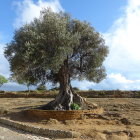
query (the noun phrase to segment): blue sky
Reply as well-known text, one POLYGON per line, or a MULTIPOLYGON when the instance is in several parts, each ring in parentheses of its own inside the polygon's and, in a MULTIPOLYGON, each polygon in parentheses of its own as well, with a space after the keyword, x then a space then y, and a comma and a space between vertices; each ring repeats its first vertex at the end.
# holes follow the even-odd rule
MULTIPOLYGON (((14 30, 18 28, 23 26, 26 22, 29 23, 33 21, 34 17, 39 18, 40 12, 42 9, 42 7, 46 7, 50 6, 53 12, 57 12, 61 11, 69 13, 72 15, 72 19, 76 18, 81 21, 87 20, 87 24, 90 20, 91 26, 95 28, 99 33, 103 35, 106 43, 109 47, 110 52, 108 56, 103 63, 106 69, 107 77, 102 81, 99 84, 85 80, 80 82, 77 80, 71 82, 72 87, 77 87, 81 90, 86 90, 90 89, 97 90, 118 90, 116 89, 125 90, 140 90, 140 57, 139 53, 140 49, 140 0, 56 0, 52 1, 46 0, 25 0, 17 1, 7 0, 0 2, 0 19, 2 19, 0 23, 0 74, 7 78, 11 77, 10 76, 10 66, 8 60, 3 56, 4 48, 6 43, 10 43, 13 38, 14 34, 13 35, 14 30)), ((2 90, 11 91, 28 90, 27 86, 23 85, 13 82, 9 82, 2 85, 0 89, 2 90)), ((53 88, 51 83, 46 83, 47 89, 53 88)), ((36 87, 30 85, 30 89, 34 90, 36 87)))

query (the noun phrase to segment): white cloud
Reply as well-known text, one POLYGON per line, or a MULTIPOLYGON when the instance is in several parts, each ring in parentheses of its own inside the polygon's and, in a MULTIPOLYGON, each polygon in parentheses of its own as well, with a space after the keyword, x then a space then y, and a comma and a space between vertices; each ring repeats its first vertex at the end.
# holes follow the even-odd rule
POLYGON ((116 84, 119 88, 120 87, 124 89, 128 89, 129 88, 131 90, 135 88, 139 89, 140 88, 139 84, 140 80, 134 80, 136 78, 132 78, 133 76, 137 76, 137 79, 140 79, 139 68, 140 70, 140 54, 139 56, 140 48, 140 1, 138 0, 128 0, 128 5, 120 8, 123 12, 122 16, 114 22, 114 23, 106 33, 100 33, 103 35, 107 45, 109 46, 110 52, 108 56, 104 62, 103 65, 110 71, 111 75, 108 75, 106 80, 102 81, 104 82, 108 82, 110 88, 116 84), (133 80, 131 80, 129 80, 130 76, 133 80), (113 73, 118 73, 116 74, 113 73))
POLYGON ((39 18, 40 14, 40 11, 43 10, 41 9, 45 7, 47 10, 47 7, 51 7, 52 11, 55 12, 63 11, 64 13, 64 9, 61 6, 58 0, 55 0, 51 2, 47 2, 40 0, 37 3, 37 5, 35 4, 34 3, 32 0, 25 0, 21 2, 14 1, 12 5, 15 6, 13 5, 17 5, 18 7, 16 11, 16 12, 18 16, 19 17, 15 19, 15 23, 12 25, 16 28, 20 28, 18 27, 24 26, 22 25, 26 23, 27 20, 27 24, 34 20, 35 16, 37 18, 39 18))
POLYGON ((112 82, 113 80, 113 84, 121 83, 119 84, 123 83, 121 84, 125 83, 124 84, 130 83, 134 83, 134 81, 130 80, 125 80, 127 79, 123 76, 120 75, 122 74, 116 74, 110 73, 112 74, 107 77, 111 79, 112 82))
POLYGON ((106 41, 106 43, 109 47, 110 48, 110 52, 109 56, 111 57, 108 57, 106 62, 105 63, 107 67, 113 68, 117 69, 121 71, 128 71, 128 69, 129 67, 129 70, 138 69, 140 68, 139 64, 140 58, 139 52, 140 50, 140 44, 139 40, 140 32, 140 6, 140 0, 139 2, 135 0, 129 0, 128 6, 125 9, 125 14, 117 20, 114 22, 113 26, 109 29, 107 33, 103 33, 103 35, 106 41))

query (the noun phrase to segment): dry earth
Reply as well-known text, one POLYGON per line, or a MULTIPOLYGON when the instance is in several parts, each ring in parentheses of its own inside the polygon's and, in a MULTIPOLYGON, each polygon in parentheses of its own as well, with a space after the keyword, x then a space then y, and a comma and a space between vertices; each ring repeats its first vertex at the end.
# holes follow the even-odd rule
POLYGON ((104 110, 104 113, 100 116, 96 115, 86 116, 78 120, 67 121, 67 122, 63 121, 59 121, 55 124, 53 121, 52 123, 44 122, 41 120, 33 118, 29 118, 25 112, 24 114, 24 111, 30 109, 28 108, 36 107, 40 105, 44 105, 50 101, 55 99, 53 98, 0 98, 0 114, 4 117, 15 121, 19 121, 24 123, 31 124, 36 126, 40 126, 44 128, 60 130, 73 131, 77 131, 81 133, 82 137, 76 139, 81 140, 83 139, 90 140, 140 140, 140 99, 136 98, 87 98, 87 101, 89 101, 97 104, 100 109, 101 106, 104 110))

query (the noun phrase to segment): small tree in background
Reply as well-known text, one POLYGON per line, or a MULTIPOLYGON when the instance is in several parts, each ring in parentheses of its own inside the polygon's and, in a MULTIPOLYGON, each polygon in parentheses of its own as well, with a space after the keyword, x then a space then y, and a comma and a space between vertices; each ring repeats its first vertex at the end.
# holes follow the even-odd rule
POLYGON ((0 88, 4 83, 8 83, 8 78, 7 80, 4 76, 0 75, 0 88))
POLYGON ((27 86, 28 88, 28 92, 30 92, 29 88, 30 84, 30 81, 29 80, 27 81, 22 80, 17 82, 20 84, 22 84, 27 86))
POLYGON ((26 85, 28 88, 28 92, 30 92, 29 88, 30 84, 30 80, 29 79, 32 77, 28 78, 28 80, 24 79, 19 78, 18 75, 10 74, 13 76, 9 78, 8 79, 12 82, 17 82, 15 83, 26 85))

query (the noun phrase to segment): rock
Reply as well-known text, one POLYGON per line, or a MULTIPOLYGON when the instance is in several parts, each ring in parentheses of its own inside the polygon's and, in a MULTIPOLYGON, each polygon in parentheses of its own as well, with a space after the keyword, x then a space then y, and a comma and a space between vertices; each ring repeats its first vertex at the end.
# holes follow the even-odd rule
POLYGON ((47 120, 41 120, 40 124, 41 123, 42 124, 46 124, 47 122, 47 120))
POLYGON ((85 98, 83 98, 84 102, 89 106, 93 108, 98 108, 98 105, 96 103, 92 103, 88 101, 88 103, 85 98))
POLYGON ((118 136, 117 134, 113 134, 111 135, 107 135, 106 138, 108 140, 128 140, 127 137, 128 136, 118 136))
POLYGON ((118 133, 118 136, 126 136, 128 135, 124 132, 122 131, 118 133))
POLYGON ((59 120, 55 119, 50 118, 49 120, 43 120, 42 119, 41 124, 46 124, 44 125, 49 124, 57 124, 59 122, 57 121, 59 120))
POLYGON ((94 131, 96 132, 91 132, 89 135, 96 140, 106 140, 106 135, 100 132, 98 132, 94 131))
POLYGON ((79 138, 81 135, 81 133, 75 131, 71 131, 73 134, 73 138, 79 138))
POLYGON ((57 121, 59 120, 50 118, 46 123, 47 124, 57 124, 59 122, 57 121))
POLYGON ((67 125, 75 125, 75 120, 66 120, 65 123, 67 125))
POLYGON ((106 134, 111 134, 112 131, 110 130, 104 130, 103 133, 106 134))
POLYGON ((85 115, 79 115, 81 116, 76 119, 80 120, 86 120, 88 117, 85 115))
POLYGON ((9 111, 8 110, 0 109, 0 113, 1 115, 5 114, 9 114, 9 111))
POLYGON ((121 121, 121 122, 126 125, 130 125, 131 123, 127 118, 123 118, 119 120, 121 121))

